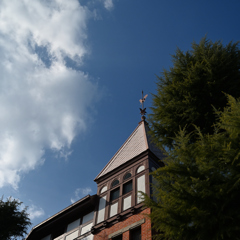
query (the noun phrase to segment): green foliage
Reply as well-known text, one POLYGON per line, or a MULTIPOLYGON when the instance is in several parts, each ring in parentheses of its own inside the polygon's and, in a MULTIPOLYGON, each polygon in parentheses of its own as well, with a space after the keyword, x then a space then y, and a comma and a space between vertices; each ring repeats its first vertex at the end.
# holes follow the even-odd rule
POLYGON ((3 240, 15 239, 18 237, 23 237, 25 233, 26 235, 27 233, 27 227, 31 225, 30 219, 29 219, 27 211, 27 208, 21 209, 21 205, 22 203, 15 199, 9 198, 5 201, 4 202, 3 197, 0 200, 0 239, 3 240))
POLYGON ((240 97, 240 52, 238 47, 238 43, 230 43, 225 46, 219 41, 213 42, 203 38, 199 44, 193 43, 190 51, 184 52, 178 49, 173 57, 173 66, 168 70, 164 70, 161 76, 157 77, 157 94, 153 96, 153 102, 152 113, 150 116, 151 129, 157 143, 161 146, 171 148, 173 147, 173 139, 180 129, 185 128, 185 132, 191 132, 195 129, 194 125, 200 127, 202 133, 213 133, 213 125, 215 120, 215 116, 213 110, 213 106, 221 112, 228 102, 224 93, 232 95, 234 97, 240 97))
POLYGON ((174 140, 175 144, 174 148, 169 152, 166 161, 166 166, 158 169, 153 174, 156 183, 154 187, 154 194, 157 199, 156 203, 145 195, 145 204, 153 210, 150 216, 153 224, 153 228, 158 231, 157 239, 186 240, 218 240, 222 239, 227 240, 236 240, 240 239, 240 101, 236 100, 232 96, 227 96, 228 103, 223 112, 218 112, 218 121, 212 134, 203 134, 197 126, 194 131, 189 134, 185 129, 181 130, 174 140), (196 140, 191 141, 192 137, 196 140))

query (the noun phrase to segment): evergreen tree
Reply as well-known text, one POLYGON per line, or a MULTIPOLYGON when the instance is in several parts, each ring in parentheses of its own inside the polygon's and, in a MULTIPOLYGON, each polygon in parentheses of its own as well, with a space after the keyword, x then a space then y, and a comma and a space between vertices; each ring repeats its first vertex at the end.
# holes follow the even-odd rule
POLYGON ((154 191, 154 195, 158 198, 156 202, 145 195, 145 204, 153 210, 150 216, 153 224, 153 228, 159 233, 155 239, 188 240, 236 240, 240 239, 240 101, 234 100, 236 99, 228 95, 228 103, 223 112, 218 112, 218 123, 216 124, 212 134, 203 134, 201 130, 196 127, 194 132, 189 133, 185 129, 181 130, 174 140, 175 144, 173 149, 168 152, 167 163, 165 167, 160 168, 152 174, 155 180, 154 191), (196 140, 191 141, 192 137, 196 140))
POLYGON ((150 121, 151 129, 157 143, 161 146, 171 148, 173 147, 173 139, 180 128, 185 128, 185 132, 192 132, 194 128, 193 124, 201 128, 202 133, 213 133, 213 126, 215 119, 212 105, 220 111, 226 106, 227 100, 224 93, 229 94, 236 98, 240 96, 240 52, 238 47, 238 43, 230 43, 225 46, 219 41, 213 42, 203 38, 198 45, 194 42, 190 51, 184 52, 178 49, 173 57, 173 66, 168 70, 164 70, 162 74, 157 79, 157 94, 153 96, 153 102, 152 113, 150 116, 150 121))
POLYGON ((23 237, 25 233, 26 235, 27 233, 27 227, 31 225, 30 219, 29 219, 27 211, 27 208, 21 209, 21 205, 22 203, 15 199, 9 198, 5 201, 4 202, 3 197, 0 200, 0 239, 2 240, 6 240, 15 239, 18 237, 23 237))

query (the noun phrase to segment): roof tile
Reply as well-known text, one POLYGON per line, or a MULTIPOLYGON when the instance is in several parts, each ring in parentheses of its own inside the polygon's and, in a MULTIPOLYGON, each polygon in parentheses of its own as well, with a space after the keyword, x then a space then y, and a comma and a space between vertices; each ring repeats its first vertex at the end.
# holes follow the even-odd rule
POLYGON ((158 158, 162 159, 164 155, 163 154, 160 149, 159 150, 151 140, 150 136, 146 133, 149 131, 148 127, 144 121, 142 121, 133 132, 121 147, 112 158, 98 175, 95 179, 95 180, 101 177, 115 169, 121 165, 132 159, 148 149, 150 149, 158 158))

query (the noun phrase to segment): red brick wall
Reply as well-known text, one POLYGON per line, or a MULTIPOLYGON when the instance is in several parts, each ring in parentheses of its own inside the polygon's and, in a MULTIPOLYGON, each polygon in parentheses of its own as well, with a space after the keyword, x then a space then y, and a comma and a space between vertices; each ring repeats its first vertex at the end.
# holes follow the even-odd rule
MULTIPOLYGON (((150 209, 148 208, 144 210, 141 213, 133 215, 128 218, 127 219, 116 224, 111 227, 105 229, 100 232, 94 236, 94 240, 106 240, 108 239, 108 235, 113 233, 134 223, 137 222, 142 219, 145 218, 145 224, 144 222, 141 226, 141 230, 142 240, 150 240, 151 238, 151 223, 150 219, 146 216, 143 214, 148 214, 150 213, 150 209)), ((123 233, 123 240, 129 240, 129 231, 127 231, 123 233)))

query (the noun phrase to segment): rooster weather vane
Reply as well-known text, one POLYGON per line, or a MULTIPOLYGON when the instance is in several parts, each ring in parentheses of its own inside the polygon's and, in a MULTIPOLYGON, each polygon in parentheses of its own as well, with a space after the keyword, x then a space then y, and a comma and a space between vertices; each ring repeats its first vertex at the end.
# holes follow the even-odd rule
POLYGON ((144 120, 145 120, 146 108, 144 108, 144 103, 148 95, 147 93, 143 98, 143 90, 142 92, 142 97, 139 101, 141 105, 142 103, 142 108, 140 108, 140 114, 142 115, 141 119, 144 120))

